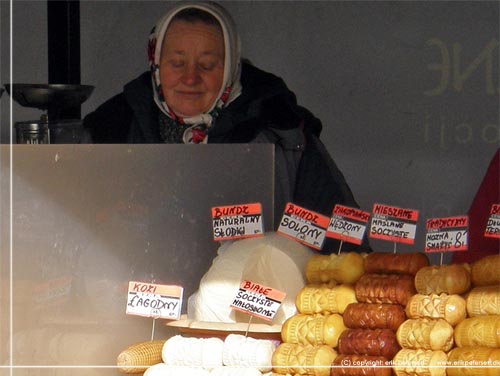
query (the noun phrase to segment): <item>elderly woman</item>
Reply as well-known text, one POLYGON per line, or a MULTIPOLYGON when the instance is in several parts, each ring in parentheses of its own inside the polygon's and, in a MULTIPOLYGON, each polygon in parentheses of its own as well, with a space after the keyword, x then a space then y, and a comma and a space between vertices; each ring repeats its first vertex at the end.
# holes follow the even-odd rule
POLYGON ((150 70, 126 85, 123 92, 104 103, 94 112, 85 117, 84 124, 94 143, 241 143, 264 142, 275 144, 276 182, 275 208, 276 218, 280 219, 285 203, 290 202, 329 216, 335 204, 358 206, 344 178, 319 139, 322 123, 305 109, 297 105, 295 96, 279 77, 261 70, 241 60, 239 38, 234 21, 225 9, 218 4, 210 2, 181 2, 162 18, 153 29, 149 41, 149 56, 150 70))

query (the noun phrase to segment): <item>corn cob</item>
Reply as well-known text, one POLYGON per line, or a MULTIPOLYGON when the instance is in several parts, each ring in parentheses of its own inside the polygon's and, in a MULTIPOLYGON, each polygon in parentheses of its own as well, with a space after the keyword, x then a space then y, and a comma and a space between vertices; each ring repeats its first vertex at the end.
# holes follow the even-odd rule
POLYGON ((144 373, 148 367, 162 362, 162 350, 165 340, 155 340, 153 341, 142 342, 130 346, 120 353, 117 358, 117 365, 120 372, 128 374, 144 373))

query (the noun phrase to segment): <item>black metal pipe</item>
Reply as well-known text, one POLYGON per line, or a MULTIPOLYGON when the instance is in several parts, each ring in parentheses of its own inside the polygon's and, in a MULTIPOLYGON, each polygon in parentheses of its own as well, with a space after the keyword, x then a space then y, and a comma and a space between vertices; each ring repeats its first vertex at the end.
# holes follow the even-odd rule
MULTIPOLYGON (((80 0, 47 0, 48 50, 48 79, 50 84, 80 84, 81 75, 80 56, 80 0)), ((67 118, 78 119, 81 117, 81 105, 74 108, 58 109, 58 113, 54 113, 55 110, 49 110, 49 119, 54 118, 69 119, 67 118)))

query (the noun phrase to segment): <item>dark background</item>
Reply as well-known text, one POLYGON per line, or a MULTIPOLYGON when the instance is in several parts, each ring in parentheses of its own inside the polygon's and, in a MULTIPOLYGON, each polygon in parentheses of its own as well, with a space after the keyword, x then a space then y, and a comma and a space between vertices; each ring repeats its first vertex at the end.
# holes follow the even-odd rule
MULTIPOLYGON (((244 56, 260 67, 280 75, 297 95, 299 102, 314 112, 324 123, 323 140, 346 177, 363 209, 371 212, 374 202, 420 210, 420 218, 454 216, 466 213, 490 160, 499 144, 499 3, 494 1, 228 1, 223 3, 233 14, 240 28, 244 56)), ((146 52, 147 38, 152 25, 171 6, 169 1, 83 1, 80 6, 81 48, 81 83, 97 86, 94 93, 82 107, 83 116, 116 92, 128 81, 147 69, 146 52)), ((9 1, 1 1, 1 83, 11 81, 9 68, 10 44, 12 40, 13 82, 45 83, 48 79, 47 6, 45 1, 13 1, 11 25, 9 1)), ((4 94, 1 100, 1 142, 8 143, 11 126, 9 116, 9 96, 4 94)), ((13 121, 37 119, 41 111, 21 107, 13 103, 13 121)), ((382 249, 393 246, 381 243, 375 247, 382 249)), ((421 234, 415 248, 422 249, 421 234)))

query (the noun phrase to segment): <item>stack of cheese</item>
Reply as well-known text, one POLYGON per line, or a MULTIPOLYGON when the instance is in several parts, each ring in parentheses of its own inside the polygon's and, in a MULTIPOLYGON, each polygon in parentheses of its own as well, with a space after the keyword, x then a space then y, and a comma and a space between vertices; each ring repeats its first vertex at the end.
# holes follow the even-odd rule
POLYGON ((173 336, 164 343, 162 350, 162 362, 149 367, 143 376, 167 376, 171 375, 180 376, 184 375, 217 376, 260 376, 271 371, 271 358, 276 346, 272 340, 260 340, 236 334, 230 334, 223 340, 217 337, 205 338, 184 337, 180 335, 173 336))
POLYGON ((464 375, 485 376, 500 375, 500 255, 485 256, 471 265, 471 280, 473 287, 466 297, 466 308, 468 317, 456 326, 454 335, 456 346, 449 354, 447 375, 452 376, 464 375))
POLYGON ((281 332, 282 342, 275 351, 272 358, 273 371, 277 374, 292 375, 329 376, 332 363, 338 355, 337 351, 339 338, 346 329, 342 316, 347 306, 358 301, 355 295, 354 284, 364 272, 364 257, 357 253, 342 253, 338 255, 315 255, 311 257, 306 266, 306 276, 308 284, 297 294, 295 302, 298 313, 284 322, 281 332))
POLYGON ((358 302, 350 304, 344 313, 344 323, 348 329, 344 331, 339 339, 339 349, 340 355, 334 360, 331 375, 374 375, 387 376, 392 374, 390 361, 400 349, 396 337, 396 332, 401 323, 406 319, 404 308, 407 302, 415 293, 413 280, 415 272, 422 267, 430 264, 427 257, 422 253, 406 254, 372 253, 365 258, 364 263, 365 272, 355 284, 355 292, 358 302))
POLYGON ((453 265, 427 266, 419 269, 415 276, 415 287, 418 293, 409 299, 406 308, 407 320, 400 326, 397 332, 398 342, 402 348, 394 358, 394 373, 399 376, 408 375, 441 376, 446 375, 447 353, 454 346, 454 326, 461 322, 465 317, 465 300, 459 295, 468 291, 470 287, 470 272, 467 264, 451 264, 453 265))

